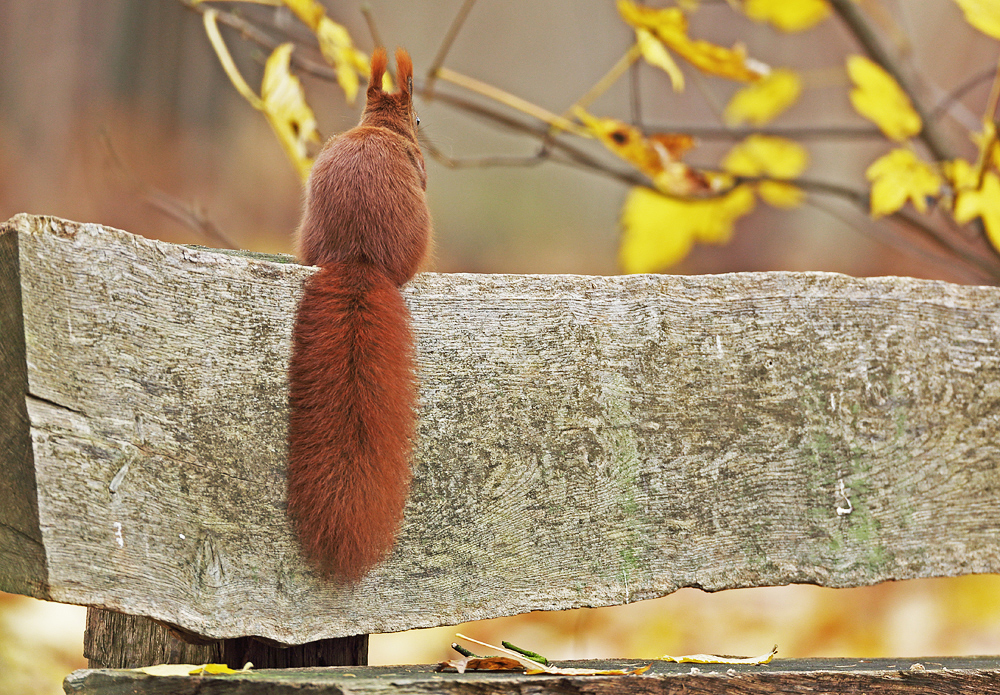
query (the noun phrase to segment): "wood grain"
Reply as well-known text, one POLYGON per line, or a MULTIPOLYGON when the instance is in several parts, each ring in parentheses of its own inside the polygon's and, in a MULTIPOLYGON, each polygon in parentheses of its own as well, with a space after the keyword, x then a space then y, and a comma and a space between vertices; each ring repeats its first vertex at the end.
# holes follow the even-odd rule
MULTIPOLYGON (((779 659, 766 666, 731 666, 654 663, 650 671, 641 676, 530 676, 504 672, 453 674, 430 673, 431 666, 356 667, 253 672, 226 676, 177 677, 154 677, 132 672, 96 671, 76 671, 65 680, 65 692, 81 695, 123 695, 140 692, 146 695, 239 693, 243 695, 273 695, 307 693, 338 695, 347 692, 368 695, 523 695, 542 692, 569 695, 653 695, 679 693, 694 695, 763 695, 769 693, 800 693, 840 695, 911 695, 915 693, 935 695, 957 694, 994 695, 1000 693, 1000 660, 991 657, 908 659, 779 659)), ((635 660, 616 660, 597 662, 563 662, 560 666, 598 668, 634 668, 649 663, 635 660)))
POLYGON ((1000 350, 1000 290, 900 278, 858 279, 823 273, 760 273, 694 277, 422 275, 405 289, 418 338, 422 405, 413 489, 395 552, 355 588, 323 583, 303 565, 284 512, 287 355, 295 306, 305 278, 314 270, 281 258, 228 254, 149 241, 116 230, 42 217, 17 216, 2 229, 3 321, 23 306, 23 331, 3 331, 3 359, 26 364, 28 429, 19 417, 19 376, 0 375, 5 421, 23 424, 3 440, 4 494, 19 498, 0 510, 0 588, 154 618, 211 638, 258 635, 287 645, 352 634, 386 632, 525 612, 618 604, 667 594, 686 585, 710 590, 803 582, 843 588, 895 579, 1000 571, 1000 350))

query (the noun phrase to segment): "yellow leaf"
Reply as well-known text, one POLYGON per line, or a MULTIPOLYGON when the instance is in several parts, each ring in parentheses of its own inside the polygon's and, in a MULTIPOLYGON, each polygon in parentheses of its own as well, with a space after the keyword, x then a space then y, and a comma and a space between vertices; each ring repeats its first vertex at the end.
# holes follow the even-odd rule
POLYGON ((321 52, 326 60, 336 68, 338 83, 344 91, 349 102, 353 103, 357 95, 359 84, 359 76, 367 76, 369 68, 369 61, 368 56, 354 47, 353 42, 345 27, 331 20, 327 17, 323 17, 316 31, 320 46, 321 52))
POLYGON ((131 670, 155 676, 183 676, 207 674, 229 674, 240 673, 240 671, 232 669, 224 664, 204 664, 200 665, 186 664, 160 664, 151 666, 134 669, 131 670))
POLYGON ((770 69, 764 64, 747 57, 743 46, 737 45, 730 49, 702 40, 693 40, 687 35, 688 23, 681 9, 674 7, 659 9, 636 5, 632 0, 618 0, 617 7, 625 22, 636 29, 643 28, 649 31, 667 47, 704 72, 731 79, 750 82, 762 78, 770 69))
POLYGON ((305 24, 314 31, 317 29, 320 21, 325 15, 325 7, 316 0, 283 0, 284 4, 305 24))
POLYGON ((801 174, 808 165, 808 152, 798 143, 781 137, 753 134, 732 148, 723 161, 722 166, 729 173, 739 176, 765 176, 780 179, 792 179, 801 174))
POLYGON ((978 186, 978 176, 976 170, 970 162, 962 159, 957 159, 942 163, 942 169, 946 178, 951 184, 953 188, 957 191, 964 189, 976 189, 978 186))
POLYGON ((312 163, 306 151, 306 141, 319 141, 315 118, 305 99, 304 92, 298 78, 291 73, 289 67, 293 43, 285 43, 276 48, 266 62, 262 84, 262 93, 259 97, 247 84, 235 65, 219 32, 217 24, 217 10, 211 9, 206 11, 203 17, 207 35, 227 75, 240 93, 256 109, 263 112, 286 153, 292 161, 303 180, 307 179, 312 163))
POLYGON ((866 177, 872 182, 871 199, 871 215, 876 218, 896 212, 909 200, 922 213, 927 211, 926 197, 939 195, 943 181, 940 175, 928 164, 920 160, 909 149, 897 148, 872 163, 866 171, 866 177))
POLYGON ((745 0, 743 7, 745 14, 752 19, 759 22, 769 22, 781 31, 792 32, 801 31, 812 27, 827 17, 830 12, 829 6, 825 0, 745 0))
POLYGON ((967 190, 961 191, 956 195, 954 215, 956 221, 963 224, 977 217, 981 217, 988 238, 995 249, 1000 250, 1000 176, 995 172, 989 171, 984 174, 982 187, 978 190, 967 190))
POLYGON ((648 29, 640 27, 635 30, 638 44, 644 59, 649 63, 664 70, 671 79, 672 87, 675 92, 681 92, 684 88, 684 78, 678 66, 664 46, 648 29))
POLYGON ((319 141, 315 117, 305 100, 304 91, 298 78, 291 73, 289 67, 293 43, 285 43, 276 48, 266 62, 262 85, 262 109, 287 154, 304 180, 308 177, 312 162, 307 153, 307 141, 319 141))
POLYGON ((954 0, 964 12, 966 20, 974 27, 980 31, 994 38, 1000 39, 1000 0, 954 0))
POLYGON ((769 204, 775 207, 788 209, 800 206, 804 200, 805 194, 800 188, 787 182, 766 180, 757 183, 756 188, 758 195, 769 204))
POLYGON ((773 71, 766 77, 750 84, 736 92, 725 109, 724 118, 727 125, 734 126, 747 123, 757 126, 764 125, 797 101, 802 91, 801 79, 796 71, 786 68, 781 68, 773 71))
POLYGON ((353 103, 358 92, 360 77, 367 76, 369 67, 367 55, 356 49, 346 28, 327 17, 324 7, 316 0, 284 0, 284 4, 292 10, 295 15, 315 33, 323 56, 336 69, 338 83, 344 91, 349 102, 353 103))
POLYGON ((653 272, 677 263, 687 255, 695 241, 720 244, 730 239, 735 221, 752 210, 755 203, 753 193, 746 186, 739 186, 721 197, 701 200, 683 200, 665 196, 649 188, 639 187, 631 189, 622 211, 623 237, 619 260, 626 273, 653 272))
POLYGON ((977 162, 977 182, 979 172, 984 171, 989 167, 1000 168, 1000 141, 998 141, 996 124, 989 120, 984 120, 982 132, 973 134, 972 138, 979 150, 977 162))
POLYGON ((848 73, 855 86, 850 95, 851 102, 857 112, 877 125, 887 137, 897 141, 902 141, 919 133, 922 127, 921 119, 914 109, 908 96, 888 73, 872 61, 860 55, 851 55, 847 61, 848 73))
POLYGON ((643 173, 651 177, 661 172, 663 168, 662 154, 648 142, 641 131, 634 127, 617 119, 596 117, 579 107, 574 107, 573 113, 607 148, 623 159, 629 162, 643 173))
POLYGON ((776 644, 769 653, 753 657, 738 657, 703 654, 698 654, 679 656, 673 656, 667 655, 660 657, 660 660, 677 663, 727 664, 750 664, 757 665, 768 664, 774 657, 777 654, 778 648, 776 644))
POLYGON ((648 138, 638 129, 617 119, 595 117, 577 105, 573 110, 574 115, 610 150, 654 181, 658 189, 666 193, 682 196, 713 190, 701 173, 679 160, 680 155, 693 145, 693 139, 686 135, 663 134, 652 135, 648 138))

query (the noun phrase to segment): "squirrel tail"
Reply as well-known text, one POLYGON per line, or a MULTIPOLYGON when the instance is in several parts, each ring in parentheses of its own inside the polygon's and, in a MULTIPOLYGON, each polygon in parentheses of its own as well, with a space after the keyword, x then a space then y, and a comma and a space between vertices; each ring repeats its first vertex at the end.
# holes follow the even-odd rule
POLYGON ((289 437, 288 504, 306 558, 325 575, 355 582, 390 551, 401 519, 411 476, 409 461, 415 432, 417 392, 409 314, 398 287, 384 274, 371 265, 335 264, 325 266, 308 280, 297 315, 289 373, 291 410, 289 437))

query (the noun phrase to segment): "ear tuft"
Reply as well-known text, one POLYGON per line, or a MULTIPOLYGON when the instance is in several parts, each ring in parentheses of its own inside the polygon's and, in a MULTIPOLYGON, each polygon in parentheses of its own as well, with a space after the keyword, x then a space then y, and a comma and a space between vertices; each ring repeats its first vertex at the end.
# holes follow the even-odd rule
POLYGON ((412 90, 412 83, 413 67, 411 59, 407 51, 402 48, 397 48, 396 53, 397 75, 400 91, 409 94, 412 90))
POLYGON ((377 93, 381 93, 382 89, 382 79, 386 69, 388 60, 386 52, 383 47, 379 47, 374 50, 371 60, 371 73, 368 88, 368 94, 377 93))

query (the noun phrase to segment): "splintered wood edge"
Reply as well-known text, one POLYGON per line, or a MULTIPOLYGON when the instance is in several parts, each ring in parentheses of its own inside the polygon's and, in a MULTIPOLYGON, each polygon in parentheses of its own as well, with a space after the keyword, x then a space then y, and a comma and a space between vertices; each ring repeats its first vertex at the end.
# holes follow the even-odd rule
MULTIPOLYGON (((998 571, 1000 416, 1000 291, 904 278, 856 279, 828 273, 756 273, 715 276, 516 276, 423 274, 404 289, 418 340, 421 409, 411 497, 394 552, 356 586, 344 587, 319 579, 304 565, 284 513, 286 366, 296 304, 310 267, 145 240, 116 230, 42 217, 17 216, 3 230, 18 237, 17 253, 4 255, 4 278, 17 277, 23 308, 32 462, 18 471, 20 490, 38 489, 37 527, 23 532, 43 539, 44 555, 0 578, 6 586, 48 598, 148 616, 210 638, 256 635, 288 645, 353 634, 388 632, 540 610, 619 604, 664 595, 686 585, 710 590, 800 582, 855 587, 895 579, 998 571)), ((5 334, 4 355, 17 354, 5 334)))

